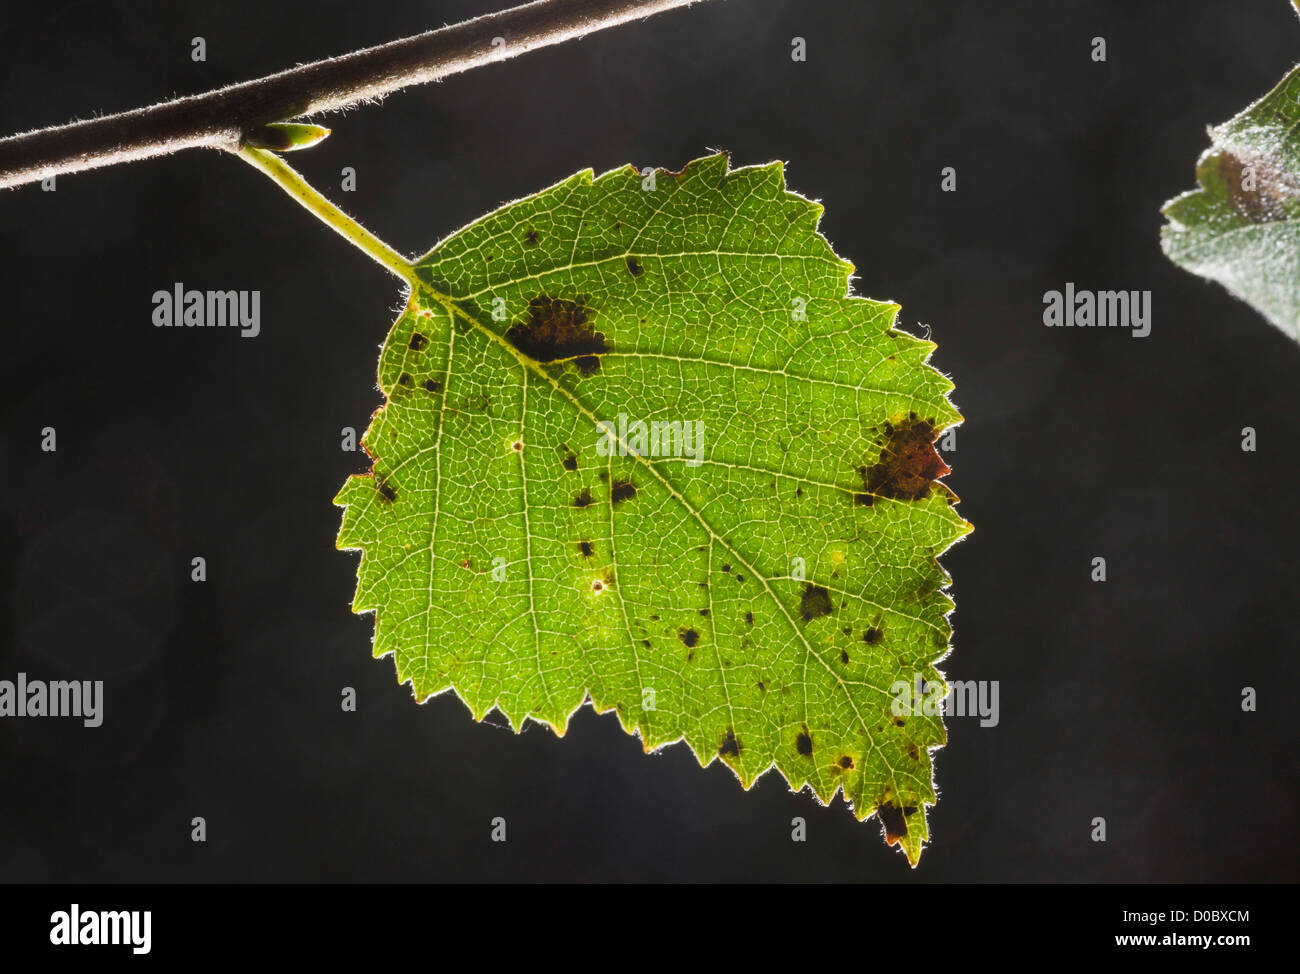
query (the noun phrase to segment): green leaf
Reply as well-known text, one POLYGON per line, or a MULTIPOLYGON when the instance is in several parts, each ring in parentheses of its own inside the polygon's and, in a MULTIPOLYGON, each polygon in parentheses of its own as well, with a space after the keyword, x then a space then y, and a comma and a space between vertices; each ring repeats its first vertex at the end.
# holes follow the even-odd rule
MULTIPOLYGON (((874 812, 914 864, 928 836, 925 807, 935 801, 930 753, 946 739, 940 714, 894 715, 894 684, 942 680, 934 665, 949 651, 947 577, 935 558, 971 528, 955 513, 933 440, 961 418, 946 397, 952 383, 926 364, 934 345, 892 328, 898 306, 847 295, 851 268, 816 231, 822 207, 785 189, 781 163, 730 170, 723 154, 648 179, 629 166, 594 179, 590 169, 488 215, 448 238, 415 264, 418 283, 382 348, 378 385, 387 398, 364 437, 374 468, 348 480, 335 501, 346 508, 337 545, 363 551, 353 611, 376 613, 374 655, 391 655, 419 701, 452 688, 479 720, 495 708, 516 728, 529 718, 560 733, 586 699, 641 738, 647 751, 684 739, 704 765, 721 759, 747 787, 771 767, 828 803, 840 789, 860 819, 874 812), (634 421, 703 424, 703 450, 656 455, 635 437, 634 421)), ((660 440, 659 454, 683 445, 660 440)))
POLYGON ((1300 106, 1300 70, 1298 66, 1269 94, 1226 123, 1210 130, 1212 144, 1196 164, 1199 187, 1166 203, 1162 211, 1169 221, 1162 229, 1162 244, 1166 254, 1185 269, 1219 282, 1292 337, 1300 341, 1300 106))

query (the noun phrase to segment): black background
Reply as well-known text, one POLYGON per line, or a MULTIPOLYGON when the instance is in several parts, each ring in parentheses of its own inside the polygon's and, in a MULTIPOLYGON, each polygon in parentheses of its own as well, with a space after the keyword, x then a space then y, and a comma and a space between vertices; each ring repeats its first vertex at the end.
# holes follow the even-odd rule
MULTIPOLYGON (((414 254, 480 214, 586 167, 680 165, 716 146, 740 164, 786 159, 789 186, 826 204, 823 232, 858 269, 858 293, 901 302, 904 328, 933 328, 935 366, 953 377, 963 425, 948 480, 977 531, 945 556, 958 606, 949 677, 1001 681, 1001 724, 955 718, 935 764, 942 801, 931 811, 932 842, 916 871, 839 804, 823 809, 770 773, 747 795, 722 765, 702 771, 683 745, 648 758, 612 717, 579 711, 566 737, 475 723, 453 695, 417 707, 387 661, 369 658, 371 619, 349 614, 357 555, 334 552, 336 488, 366 462, 339 449, 340 427, 363 429, 377 405, 376 354, 399 300, 399 285, 240 162, 209 151, 59 178, 54 194, 34 186, 0 194, 3 378, 0 400, 1 677, 105 679, 105 725, 49 720, 0 721, 0 881, 354 880, 1293 880, 1297 877, 1295 456, 1300 348, 1247 307, 1167 262, 1158 248, 1159 204, 1190 186, 1206 130, 1266 92, 1300 57, 1300 24, 1285 0, 1224 3, 715 1, 462 75, 328 120, 334 136, 291 161, 385 240, 414 254), (263 335, 153 328, 151 294, 178 281, 195 288, 261 289, 263 335), (1094 289, 1151 289, 1153 333, 1043 328, 1042 294, 1069 281, 1094 289), (209 582, 188 581, 192 556, 207 557, 209 582), (939 192, 939 169, 957 167, 958 192, 939 192), (58 453, 39 451, 41 427, 57 427, 58 453), (507 818, 509 842, 489 842, 489 820, 507 818), (340 712, 341 687, 357 687, 359 712, 340 712), (1259 689, 1259 712, 1241 712, 1241 687, 1259 689), (808 842, 790 842, 791 817, 808 818, 808 842), (341 167, 357 168, 357 192, 339 193, 341 167), (1089 841, 1092 817, 1107 818, 1109 842, 1089 841), (194 815, 208 820, 207 844, 188 840, 194 815), (1107 557, 1109 581, 1090 582, 1090 560, 1107 557), (1258 453, 1240 450, 1242 426, 1258 429, 1258 453), (807 63, 790 61, 794 35, 807 38, 807 63), (1108 62, 1090 60, 1095 35, 1107 38, 1108 62)), ((375 4, 226 0, 222 3, 66 3, 6 12, 0 28, 0 134, 133 107, 428 29, 508 4, 449 0, 375 4), (207 63, 189 59, 194 35, 207 39, 207 63)))

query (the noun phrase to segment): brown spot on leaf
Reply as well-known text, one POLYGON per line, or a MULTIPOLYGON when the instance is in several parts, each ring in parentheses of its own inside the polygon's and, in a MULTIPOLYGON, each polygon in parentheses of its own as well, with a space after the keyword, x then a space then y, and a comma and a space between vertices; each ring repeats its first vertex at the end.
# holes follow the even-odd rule
POLYGON ((883 637, 883 629, 876 627, 871 627, 863 632, 863 641, 869 644, 877 644, 883 637))
POLYGON ((428 343, 428 339, 423 335, 419 333, 412 333, 409 342, 409 348, 414 351, 421 351, 428 343))
POLYGON ((1244 159, 1229 151, 1219 151, 1208 155, 1201 165, 1216 167, 1223 182, 1233 209, 1253 223, 1262 223, 1286 219, 1286 201, 1300 196, 1300 182, 1276 161, 1266 156, 1244 159), (1253 188, 1246 188, 1246 171, 1249 167, 1253 188))
POLYGON ((738 757, 742 751, 743 747, 735 735, 734 728, 728 727, 718 750, 719 755, 726 757, 738 757))
POLYGON ((592 504, 593 500, 589 489, 584 488, 575 498, 573 503, 575 507, 584 508, 592 504))
POLYGON ((526 246, 535 246, 538 241, 538 232, 530 229, 525 236, 525 240, 524 241, 526 246))
POLYGON ((583 557, 591 557, 594 550, 592 544, 588 541, 584 540, 578 542, 578 549, 583 557))
POLYGON ((907 751, 909 758, 914 761, 919 760, 919 751, 917 745, 913 742, 909 741, 907 751))
POLYGON ((574 359, 574 364, 583 375, 589 375, 599 369, 599 355, 610 350, 602 333, 594 331, 589 319, 589 311, 582 303, 558 298, 538 297, 530 300, 526 322, 513 324, 504 337, 519 351, 538 362, 544 363, 564 359, 574 359))
POLYGON ((848 770, 854 768, 854 762, 851 756, 847 755, 842 755, 838 761, 838 766, 843 769, 848 770))
POLYGON ((636 496, 637 490, 636 486, 629 480, 616 480, 611 487, 611 499, 613 503, 617 504, 636 496))
POLYGON ((831 613, 832 607, 828 590, 823 587, 806 583, 801 599, 800 610, 802 617, 805 622, 831 613))
POLYGON ((951 472, 934 447, 936 436, 933 423, 918 419, 913 414, 896 426, 887 422, 883 427, 886 437, 886 442, 877 463, 867 468, 863 477, 867 495, 856 495, 857 503, 870 505, 871 501, 863 498, 878 496, 902 500, 917 500, 927 496, 932 482, 951 472))
POLYGON ((697 632, 693 629, 686 629, 678 633, 679 637, 684 644, 688 647, 693 647, 697 644, 699 637, 697 632))
POLYGON ((848 664, 850 660, 849 654, 845 651, 842 650, 840 655, 842 664, 848 664))
POLYGON ((376 486, 379 494, 382 500, 390 503, 396 500, 397 496, 397 492, 390 484, 383 480, 376 478, 376 486))
POLYGON ((430 392, 437 393, 442 390, 442 385, 438 380, 430 379, 424 383, 424 387, 430 392))
POLYGON ((812 739, 806 727, 797 735, 795 745, 799 755, 808 756, 812 755, 813 746, 812 739))
POLYGON ((904 816, 895 805, 889 802, 885 802, 878 806, 877 812, 884 829, 886 842, 890 845, 896 844, 898 840, 908 834, 907 825, 904 816))
POLYGON ((575 471, 578 466, 576 455, 568 454, 562 460, 562 465, 566 471, 575 471))
POLYGON ((644 272, 643 268, 633 257, 628 257, 626 260, 627 269, 632 276, 637 277, 641 276, 644 272))
POLYGON ((398 379, 398 384, 404 387, 411 387, 413 384, 412 376, 408 373, 402 372, 398 379))
POLYGON ((745 620, 747 624, 752 626, 754 621, 754 617, 752 611, 748 611, 745 616, 745 620))

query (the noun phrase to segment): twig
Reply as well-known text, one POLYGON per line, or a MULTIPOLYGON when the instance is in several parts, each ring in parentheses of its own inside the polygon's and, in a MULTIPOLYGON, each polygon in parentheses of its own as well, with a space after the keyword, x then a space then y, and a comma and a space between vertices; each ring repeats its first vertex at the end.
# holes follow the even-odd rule
POLYGON ((266 77, 124 113, 25 133, 0 140, 0 189, 37 181, 45 177, 158 156, 189 148, 206 147, 238 152, 244 133, 258 126, 344 108, 411 85, 426 83, 462 71, 692 3, 699 0, 538 0, 527 4, 426 33, 284 71, 266 77))

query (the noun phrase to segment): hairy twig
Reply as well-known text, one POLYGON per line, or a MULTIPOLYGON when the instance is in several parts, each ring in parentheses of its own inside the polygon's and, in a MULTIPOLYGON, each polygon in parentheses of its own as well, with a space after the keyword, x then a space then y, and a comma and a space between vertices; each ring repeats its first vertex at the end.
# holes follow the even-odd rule
POLYGON ((0 139, 0 189, 37 181, 46 177, 167 154, 182 149, 202 147, 238 151, 247 132, 262 125, 344 108, 412 85, 425 83, 465 70, 695 2, 700 0, 538 0, 527 4, 426 33, 280 72, 266 77, 132 111, 0 139))

